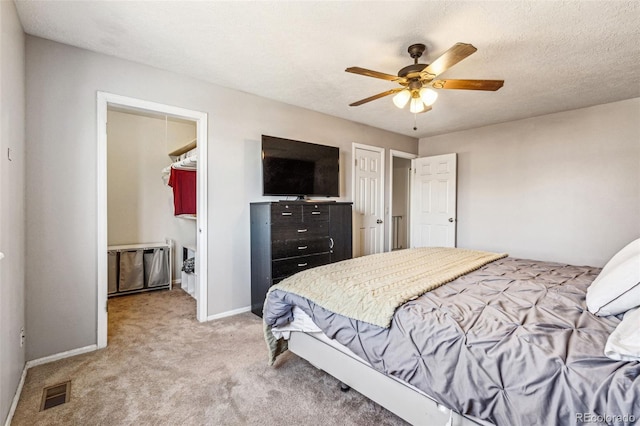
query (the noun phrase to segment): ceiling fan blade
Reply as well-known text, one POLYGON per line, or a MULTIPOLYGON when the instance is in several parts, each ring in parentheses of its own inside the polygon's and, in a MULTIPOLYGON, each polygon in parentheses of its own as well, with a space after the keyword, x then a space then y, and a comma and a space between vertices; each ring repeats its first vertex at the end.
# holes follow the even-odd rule
POLYGON ((440 74, 472 54, 477 50, 473 45, 464 43, 457 43, 435 60, 422 71, 422 74, 429 74, 433 76, 432 78, 440 74))
POLYGON ((383 79, 391 81, 403 81, 406 80, 402 77, 397 76, 375 71, 362 68, 358 67, 351 67, 344 70, 347 72, 371 77, 376 78, 383 79))
POLYGON ((425 105, 425 109, 424 110, 420 112, 420 114, 425 113, 433 109, 431 108, 433 107, 425 105))
POLYGON ((395 88, 397 89, 392 89, 372 96, 361 100, 350 104, 349 106, 358 106, 371 101, 396 93, 402 90, 404 90, 404 88, 395 88))
POLYGON ((504 80, 456 80, 453 79, 449 80, 435 80, 432 82, 432 86, 437 89, 453 89, 474 90, 495 91, 499 89, 503 86, 504 80))

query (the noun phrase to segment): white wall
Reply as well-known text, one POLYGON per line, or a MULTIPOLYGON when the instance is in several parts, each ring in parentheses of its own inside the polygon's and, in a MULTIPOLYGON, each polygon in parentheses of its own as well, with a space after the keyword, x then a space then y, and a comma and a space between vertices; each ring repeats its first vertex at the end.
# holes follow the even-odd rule
POLYGON ((0 261, 0 423, 4 423, 20 380, 25 361, 25 348, 20 346, 20 331, 25 325, 25 131, 25 41, 24 34, 12 1, 0 1, 0 250, 6 257, 0 261), (11 149, 11 162, 6 154, 11 149))
POLYGON ((640 98, 618 102, 422 139, 418 142, 420 156, 437 155, 452 152, 458 152, 458 246, 507 252, 513 256, 583 265, 602 266, 611 255, 628 242, 640 236, 640 98))
POLYGON ((196 126, 194 121, 189 123, 144 115, 108 110, 107 144, 108 206, 108 245, 162 242, 168 237, 174 240, 174 259, 173 278, 180 278, 180 269, 182 265, 182 249, 183 245, 196 246, 196 221, 174 217, 172 189, 161 179, 161 170, 171 163, 168 153, 191 142, 195 138, 196 126))
POLYGON ((27 315, 33 344, 28 347, 27 358, 32 359, 96 343, 96 157, 96 90, 177 106, 208 113, 208 144, 209 252, 208 315, 250 306, 250 269, 249 202, 261 201, 260 150, 261 133, 271 135, 341 147, 341 199, 351 200, 351 144, 355 142, 416 153, 418 140, 217 86, 150 67, 33 37, 27 37, 27 136, 30 147, 28 154, 27 251, 29 257, 39 260, 28 269, 27 315))

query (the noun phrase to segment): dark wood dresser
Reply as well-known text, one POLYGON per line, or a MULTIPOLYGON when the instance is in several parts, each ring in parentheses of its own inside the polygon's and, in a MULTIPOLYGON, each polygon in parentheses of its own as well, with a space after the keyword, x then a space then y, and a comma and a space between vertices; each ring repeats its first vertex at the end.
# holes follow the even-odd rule
POLYGON ((266 293, 270 287, 287 277, 305 269, 352 258, 352 202, 326 202, 282 201, 280 202, 269 202, 251 203, 250 208, 251 230, 251 309, 254 314, 261 316, 266 293))

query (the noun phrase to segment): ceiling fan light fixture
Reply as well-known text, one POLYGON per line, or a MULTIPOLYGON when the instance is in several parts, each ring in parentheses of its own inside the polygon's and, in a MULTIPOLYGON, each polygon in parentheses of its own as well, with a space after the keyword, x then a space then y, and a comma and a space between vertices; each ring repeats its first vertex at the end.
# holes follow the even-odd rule
POLYGON ((422 100, 422 101, 426 106, 430 106, 433 105, 436 100, 438 96, 437 92, 430 88, 422 88, 420 91, 420 96, 422 100))
POLYGON ((396 106, 401 109, 405 107, 411 98, 411 94, 409 90, 405 89, 396 94, 393 98, 393 101, 396 106))
POLYGON ((477 51, 473 45, 465 43, 457 43, 429 64, 419 64, 418 59, 426 50, 426 46, 420 42, 409 46, 408 51, 414 63, 401 69, 394 75, 359 67, 349 67, 344 71, 360 75, 389 81, 400 85, 400 86, 352 103, 348 106, 359 106, 378 99, 392 95, 394 104, 401 110, 410 102, 409 110, 414 114, 430 111, 438 96, 437 90, 442 89, 486 91, 496 91, 504 85, 504 80, 437 79, 439 75, 477 51))
POLYGON ((425 109, 425 105, 419 97, 417 97, 411 99, 410 110, 411 113, 419 113, 424 111, 425 109))

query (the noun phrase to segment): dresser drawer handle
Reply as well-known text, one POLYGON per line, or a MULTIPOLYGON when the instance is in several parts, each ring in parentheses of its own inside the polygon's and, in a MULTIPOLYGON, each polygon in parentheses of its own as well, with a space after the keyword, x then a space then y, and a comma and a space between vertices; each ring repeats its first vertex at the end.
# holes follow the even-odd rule
POLYGON ((308 248, 308 246, 298 246, 298 248, 297 246, 298 250, 304 250, 308 248))
POLYGON ((307 229, 298 229, 297 231, 298 233, 302 233, 307 232, 307 229))
POLYGON ((299 266, 297 267, 303 267, 308 265, 308 263, 302 263, 297 265, 299 266))
POLYGON ((284 216, 292 216, 292 212, 282 212, 281 215, 284 216))
POLYGON ((314 211, 310 214, 315 215, 319 215, 322 213, 319 211, 314 211))

